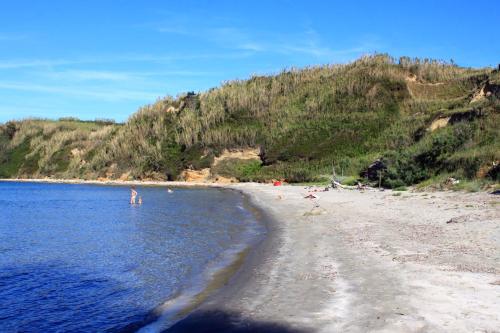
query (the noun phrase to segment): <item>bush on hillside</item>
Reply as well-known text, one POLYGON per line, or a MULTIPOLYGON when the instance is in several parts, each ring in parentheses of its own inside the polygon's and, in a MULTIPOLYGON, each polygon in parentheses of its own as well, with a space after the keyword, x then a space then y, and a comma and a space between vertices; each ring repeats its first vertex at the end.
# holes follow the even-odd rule
POLYGON ((471 69, 433 60, 403 58, 398 61, 386 55, 375 54, 344 65, 332 65, 286 70, 271 76, 255 76, 247 80, 230 81, 200 94, 191 93, 158 99, 155 103, 142 107, 123 124, 113 124, 111 120, 83 121, 56 121, 33 119, 9 123, 0 127, 0 161, 4 161, 1 167, 13 176, 22 170, 42 176, 94 178, 111 174, 114 178, 128 172, 132 178, 155 177, 175 180, 185 168, 202 169, 210 166, 220 150, 262 146, 264 166, 240 164, 226 165, 225 176, 236 176, 241 180, 266 181, 282 177, 291 182, 315 181, 332 173, 332 165, 340 175, 356 175, 376 158, 382 157, 388 167, 383 176, 383 186, 393 187, 414 184, 439 174, 448 173, 465 177, 475 177, 478 171, 500 159, 498 137, 500 118, 500 103, 494 94, 470 105, 471 98, 489 79, 492 88, 499 75, 489 69, 471 69), (430 132, 429 126, 436 117, 453 115, 460 114, 444 128, 430 132), (482 117, 464 117, 471 109, 482 117))

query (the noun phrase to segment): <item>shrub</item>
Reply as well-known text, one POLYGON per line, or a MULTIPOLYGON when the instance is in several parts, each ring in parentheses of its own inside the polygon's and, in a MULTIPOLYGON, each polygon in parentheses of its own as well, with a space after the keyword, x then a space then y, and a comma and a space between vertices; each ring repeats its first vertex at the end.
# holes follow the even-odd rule
POLYGON ((450 172, 462 170, 466 177, 473 177, 476 173, 480 165, 480 160, 473 157, 464 158, 460 160, 450 160, 449 157, 458 149, 468 142, 472 137, 474 130, 474 124, 457 124, 457 125, 437 131, 415 145, 399 152, 393 151, 386 153, 383 160, 387 166, 387 170, 383 176, 383 186, 393 188, 408 185, 416 184, 441 172, 450 172))
POLYGON ((17 175, 25 160, 25 156, 28 154, 30 145, 29 140, 25 140, 18 146, 3 152, 1 156, 0 165, 0 178, 9 178, 13 177, 17 175))
POLYGON ((213 168, 212 173, 220 175, 226 177, 234 177, 241 181, 257 181, 263 179, 257 175, 261 169, 261 162, 256 160, 245 160, 234 158, 230 158, 221 161, 213 168))
POLYGON ((353 176, 349 176, 341 179, 341 183, 344 185, 350 186, 354 186, 357 185, 360 180, 358 177, 353 176))
POLYGON ((68 116, 66 117, 61 117, 57 120, 61 122, 67 121, 65 122, 80 122, 81 120, 79 118, 75 117, 68 116))
POLYGON ((94 121, 95 123, 103 125, 112 125, 116 123, 117 122, 113 119, 107 118, 96 118, 94 121))

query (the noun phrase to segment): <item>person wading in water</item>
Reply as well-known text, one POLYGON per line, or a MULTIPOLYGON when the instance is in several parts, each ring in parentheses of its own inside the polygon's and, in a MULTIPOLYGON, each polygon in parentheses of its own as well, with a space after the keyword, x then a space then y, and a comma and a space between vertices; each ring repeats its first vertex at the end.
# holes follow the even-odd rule
POLYGON ((136 203, 135 200, 136 202, 136 197, 138 193, 135 189, 135 186, 132 186, 131 191, 130 204, 134 204, 136 203))

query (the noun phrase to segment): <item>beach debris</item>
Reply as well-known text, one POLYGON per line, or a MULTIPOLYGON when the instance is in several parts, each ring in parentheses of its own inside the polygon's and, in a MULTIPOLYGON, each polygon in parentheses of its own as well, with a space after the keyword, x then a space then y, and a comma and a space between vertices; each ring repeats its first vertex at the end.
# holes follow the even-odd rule
POLYGON ((358 184, 356 186, 344 185, 339 182, 335 181, 332 181, 332 186, 330 187, 337 189, 341 189, 356 190, 354 189, 362 190, 367 189, 367 186, 358 182, 358 184))
POLYGON ((450 177, 446 180, 445 184, 448 185, 455 185, 460 183, 460 180, 458 180, 452 177, 450 177))
POLYGON ((319 199, 319 196, 313 193, 309 193, 303 198, 310 199, 319 199))
POLYGON ((282 181, 280 180, 273 180, 273 186, 280 186, 282 185, 282 181))
POLYGON ((456 217, 450 219, 446 222, 447 224, 458 223, 470 222, 470 221, 474 220, 474 217, 476 216, 470 215, 464 215, 456 217))
POLYGON ((457 217, 449 219, 446 223, 448 224, 455 223, 463 222, 460 217, 457 217))
POLYGON ((335 180, 332 180, 332 188, 340 188, 342 189, 346 187, 339 182, 335 180))
POLYGON ((489 194, 496 195, 500 195, 500 188, 499 190, 495 190, 489 194))
POLYGON ((330 190, 330 186, 327 186, 323 188, 318 188, 314 186, 308 186, 303 188, 306 190, 308 190, 309 193, 314 192, 326 192, 330 190))

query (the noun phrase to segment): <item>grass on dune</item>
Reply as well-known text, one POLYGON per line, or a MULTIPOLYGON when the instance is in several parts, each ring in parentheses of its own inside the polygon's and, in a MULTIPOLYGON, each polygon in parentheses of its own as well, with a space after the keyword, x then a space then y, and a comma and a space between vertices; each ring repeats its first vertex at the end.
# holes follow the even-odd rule
POLYGON ((345 65, 331 65, 285 70, 275 75, 251 77, 247 80, 229 81, 216 88, 197 94, 191 92, 176 97, 166 97, 141 108, 122 125, 105 119, 91 122, 68 118, 57 121, 35 119, 5 123, 1 128, 0 143, 1 170, 4 177, 28 175, 95 178, 102 177, 117 178, 125 174, 132 178, 177 179, 184 168, 201 169, 210 167, 215 157, 226 149, 261 148, 261 162, 228 161, 211 171, 224 176, 235 177, 242 181, 266 181, 283 178, 290 182, 324 182, 334 167, 338 174, 351 177, 345 182, 356 184, 360 173, 378 157, 388 165, 381 182, 387 187, 399 187, 425 182, 444 174, 470 180, 481 178, 494 182, 499 180, 489 177, 486 169, 499 160, 499 95, 495 93, 476 102, 471 102, 474 95, 487 84, 495 89, 500 74, 490 68, 474 69, 428 59, 392 58, 386 55, 372 55, 345 65), (430 131, 430 126, 436 119, 449 117, 449 125, 430 131))

